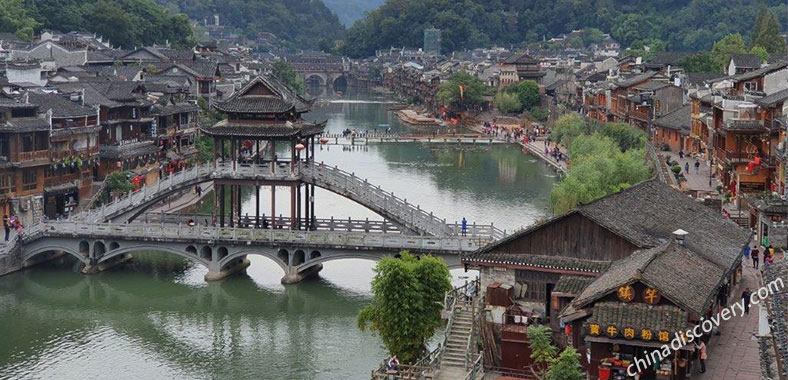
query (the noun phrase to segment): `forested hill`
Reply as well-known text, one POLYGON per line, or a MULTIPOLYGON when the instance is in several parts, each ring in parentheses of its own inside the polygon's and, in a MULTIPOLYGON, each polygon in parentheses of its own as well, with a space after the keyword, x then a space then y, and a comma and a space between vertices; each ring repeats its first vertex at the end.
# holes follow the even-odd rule
POLYGON ((333 48, 333 42, 342 38, 344 29, 336 15, 319 0, 157 0, 161 4, 175 12, 183 12, 195 20, 209 19, 209 22, 213 20, 213 15, 218 13, 221 24, 228 26, 231 30, 250 38, 255 38, 262 32, 270 32, 295 47, 308 48, 333 48))
POLYGON ((779 18, 783 31, 788 23, 788 8, 782 0, 533 0, 388 0, 385 4, 354 24, 347 32, 342 50, 345 54, 356 57, 372 55, 376 49, 398 46, 420 47, 423 40, 423 29, 433 26, 442 30, 442 49, 446 52, 495 44, 507 46, 541 41, 559 34, 586 27, 594 27, 609 33, 626 47, 636 41, 656 38, 662 40, 669 50, 688 51, 709 50, 715 41, 731 33, 747 34, 752 28, 760 3, 766 4, 779 18))
POLYGON ((0 0, 0 32, 14 33, 26 40, 30 40, 33 33, 45 29, 57 30, 62 32, 77 31, 87 31, 94 32, 110 40, 113 45, 126 48, 157 43, 162 44, 168 41, 175 47, 186 47, 191 45, 192 34, 188 18, 184 15, 169 13, 152 0, 0 0))
POLYGON ((337 14, 341 23, 347 26, 351 26, 356 20, 363 18, 366 12, 376 9, 382 4, 384 3, 384 0, 322 0, 328 8, 337 14))

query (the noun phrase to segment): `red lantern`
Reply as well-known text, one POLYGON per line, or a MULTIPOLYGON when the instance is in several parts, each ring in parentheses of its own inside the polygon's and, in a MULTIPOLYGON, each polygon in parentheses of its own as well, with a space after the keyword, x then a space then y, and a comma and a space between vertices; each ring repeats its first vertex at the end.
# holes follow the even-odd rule
POLYGON ((754 165, 760 165, 761 163, 761 157, 755 157, 754 160, 754 165))
POLYGON ((329 141, 330 140, 326 137, 323 137, 319 139, 320 143, 324 145, 328 143, 329 141))
POLYGON ((305 149, 306 148, 304 144, 300 143, 299 143, 295 145, 295 149, 298 151, 301 151, 305 149))
POLYGON ((749 162, 747 165, 747 171, 753 171, 755 166, 755 163, 753 162, 749 162))

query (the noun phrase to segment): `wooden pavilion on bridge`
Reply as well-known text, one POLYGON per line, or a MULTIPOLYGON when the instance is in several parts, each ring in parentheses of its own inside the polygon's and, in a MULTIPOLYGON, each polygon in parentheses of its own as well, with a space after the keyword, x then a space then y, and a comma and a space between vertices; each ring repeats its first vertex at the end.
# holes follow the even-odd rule
MULTIPOLYGON (((276 228, 276 186, 286 186, 290 188, 290 226, 295 229, 310 228, 310 221, 314 219, 314 185, 302 182, 292 175, 298 172, 297 162, 314 160, 315 137, 324 131, 325 123, 310 123, 303 120, 300 115, 309 111, 314 101, 303 98, 273 76, 258 76, 225 101, 215 103, 213 107, 228 118, 202 130, 204 134, 214 139, 214 165, 232 165, 234 171, 239 165, 252 164, 267 166, 272 173, 284 172, 279 181, 254 182, 256 207, 255 224, 276 228), (260 185, 271 187, 271 220, 260 220, 260 185), (277 146, 288 146, 289 159, 282 159, 277 153, 277 146)), ((241 218, 241 185, 229 180, 230 193, 229 212, 229 226, 235 226, 235 221, 241 218)), ((228 184, 218 180, 215 195, 218 191, 219 226, 225 226, 226 189, 228 184)))

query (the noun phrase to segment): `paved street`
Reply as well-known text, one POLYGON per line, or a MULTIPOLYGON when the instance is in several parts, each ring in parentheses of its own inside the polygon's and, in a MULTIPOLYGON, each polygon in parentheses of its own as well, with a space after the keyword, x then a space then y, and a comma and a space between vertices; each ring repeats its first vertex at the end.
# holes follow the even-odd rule
POLYGON ((695 171, 694 164, 696 162, 696 158, 686 156, 682 159, 680 159, 678 153, 672 152, 661 152, 658 154, 663 157, 670 156, 673 161, 678 161, 682 169, 682 172, 687 180, 686 186, 688 190, 701 191, 714 191, 719 184, 719 180, 716 178, 712 178, 711 182, 711 186, 709 186, 709 173, 710 169, 708 160, 700 160, 700 165, 697 175, 695 171), (689 172, 684 172, 685 163, 689 163, 689 172))
MULTIPOLYGON (((751 307, 750 314, 742 318, 738 317, 732 318, 728 321, 721 324, 721 336, 714 336, 708 348, 707 372, 703 374, 698 374, 699 366, 693 369, 695 376, 691 379, 706 380, 761 380, 758 342, 755 336, 758 330, 759 307, 751 307)), ((755 291, 759 286, 759 275, 749 262, 744 264, 744 274, 743 283, 733 291, 730 303, 739 301, 741 293, 746 286, 755 291)))

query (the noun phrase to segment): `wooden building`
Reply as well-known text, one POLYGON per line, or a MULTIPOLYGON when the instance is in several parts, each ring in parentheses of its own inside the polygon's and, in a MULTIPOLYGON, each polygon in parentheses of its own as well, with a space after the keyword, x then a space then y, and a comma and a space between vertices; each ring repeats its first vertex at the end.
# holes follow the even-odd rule
MULTIPOLYGON (((563 345, 572 344, 585 354, 587 330, 580 323, 567 330, 562 328, 566 321, 558 317, 585 287, 595 283, 594 279, 616 268, 622 260, 628 260, 633 253, 663 247, 677 229, 687 230, 686 248, 717 267, 714 294, 723 284, 736 285, 739 279, 742 250, 749 240, 750 234, 719 214, 656 179, 652 179, 552 218, 463 257, 462 261, 467 268, 479 269, 482 290, 494 282, 514 287, 514 302, 540 315, 556 332, 555 341, 563 345)), ((692 312, 703 311, 696 305, 692 312)))
POLYGON ((29 101, 38 105, 40 112, 45 113, 51 121, 50 142, 50 166, 45 170, 43 195, 44 213, 48 218, 56 218, 67 215, 77 207, 81 199, 86 199, 91 195, 93 180, 93 168, 98 165, 99 142, 98 137, 100 129, 99 108, 82 105, 78 99, 72 100, 61 94, 33 93, 28 93, 29 101))
POLYGON ((686 105, 660 117, 654 121, 655 132, 653 138, 653 142, 659 146, 666 148, 674 152, 682 151, 691 151, 693 142, 690 136, 692 125, 692 109, 691 105, 686 105))

